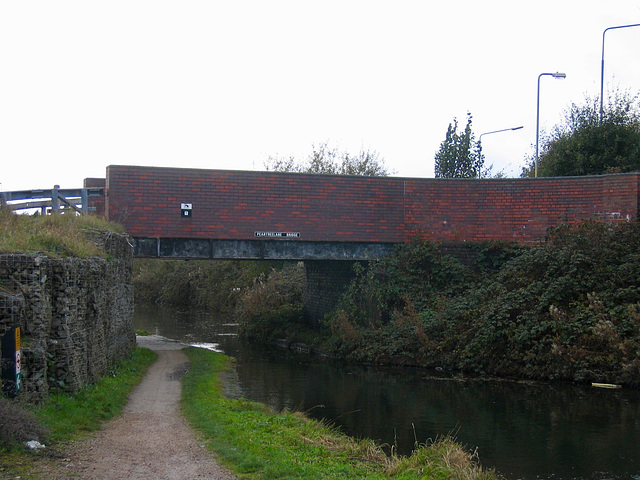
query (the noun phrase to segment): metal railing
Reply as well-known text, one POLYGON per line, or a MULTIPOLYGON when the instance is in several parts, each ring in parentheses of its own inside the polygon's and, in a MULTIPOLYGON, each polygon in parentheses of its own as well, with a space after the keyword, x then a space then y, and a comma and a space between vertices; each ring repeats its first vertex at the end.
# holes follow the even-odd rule
POLYGON ((86 215, 90 212, 95 211, 95 207, 89 207, 89 197, 95 197, 104 196, 104 188, 99 187, 71 189, 61 189, 57 184, 50 190, 31 190, 7 192, 0 192, 0 199, 2 203, 6 205, 14 211, 32 209, 40 209, 40 214, 59 214, 71 211, 82 215, 86 215))

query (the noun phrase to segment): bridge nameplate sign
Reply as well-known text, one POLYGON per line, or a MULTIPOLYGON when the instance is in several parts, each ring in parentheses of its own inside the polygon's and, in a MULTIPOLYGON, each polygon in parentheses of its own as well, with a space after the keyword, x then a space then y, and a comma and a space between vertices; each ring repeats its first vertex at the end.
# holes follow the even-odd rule
POLYGON ((300 238, 300 232, 277 232, 259 231, 255 231, 254 236, 264 238, 300 238))

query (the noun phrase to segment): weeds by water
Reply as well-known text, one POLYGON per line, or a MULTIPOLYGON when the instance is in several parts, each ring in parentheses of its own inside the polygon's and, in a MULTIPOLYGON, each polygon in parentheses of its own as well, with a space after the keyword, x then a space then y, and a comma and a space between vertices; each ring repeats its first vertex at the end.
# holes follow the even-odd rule
POLYGON ((187 349, 192 366, 184 378, 182 404, 187 418, 208 440, 209 447, 216 452, 220 460, 243 478, 256 479, 333 479, 337 478, 396 479, 496 479, 495 475, 482 469, 477 463, 475 457, 448 436, 420 446, 408 457, 395 454, 388 455, 381 446, 368 439, 356 439, 344 435, 328 424, 311 419, 298 412, 274 412, 267 406, 241 399, 231 399, 223 396, 219 375, 229 368, 229 359, 221 354, 200 349, 187 349))
POLYGON ((601 222, 584 222, 578 225, 563 225, 550 231, 544 242, 526 247, 508 244, 486 244, 466 245, 455 257, 434 243, 417 242, 399 247, 395 253, 361 270, 326 323, 331 335, 324 350, 340 358, 363 363, 384 363, 448 369, 501 377, 538 380, 620 384, 637 388, 640 384, 640 222, 613 224, 601 222))

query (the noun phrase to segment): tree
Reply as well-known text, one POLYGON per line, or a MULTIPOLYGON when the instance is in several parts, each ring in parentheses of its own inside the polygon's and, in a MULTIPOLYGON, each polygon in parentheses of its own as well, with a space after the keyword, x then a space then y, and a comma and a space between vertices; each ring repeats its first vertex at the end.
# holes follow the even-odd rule
POLYGON ((318 145, 312 145, 312 152, 305 160, 299 160, 292 156, 284 158, 270 156, 265 163, 266 171, 292 172, 322 174, 376 176, 388 176, 390 173, 384 163, 384 159, 379 156, 378 152, 369 150, 361 150, 357 155, 352 155, 347 152, 340 152, 337 147, 330 147, 327 141, 318 145))
POLYGON ((458 122, 455 117, 452 124, 450 123, 446 133, 446 137, 435 156, 435 174, 436 178, 477 178, 482 175, 484 160, 479 143, 474 141, 474 135, 471 128, 472 122, 472 115, 467 112, 467 123, 463 133, 458 133, 458 122))
MULTIPOLYGON (((628 172, 640 170, 640 111, 638 97, 616 91, 609 99, 608 103, 603 110, 603 116, 601 120, 599 109, 599 98, 586 97, 584 103, 580 105, 573 103, 564 113, 563 122, 555 127, 548 139, 543 142, 542 149, 538 162, 538 176, 573 176, 628 172)), ((531 159, 528 167, 523 172, 523 176, 533 176, 535 159, 531 159)))

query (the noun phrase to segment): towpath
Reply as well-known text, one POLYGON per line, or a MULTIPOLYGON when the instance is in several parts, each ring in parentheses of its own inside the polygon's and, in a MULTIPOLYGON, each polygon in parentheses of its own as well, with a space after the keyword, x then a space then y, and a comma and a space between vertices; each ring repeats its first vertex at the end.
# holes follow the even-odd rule
POLYGON ((235 478, 232 474, 217 464, 214 457, 198 440, 197 435, 185 420, 180 410, 182 378, 188 367, 188 357, 180 350, 185 346, 156 336, 138 337, 138 345, 158 352, 158 359, 149 369, 143 380, 133 391, 122 415, 106 424, 104 428, 93 435, 76 443, 57 460, 41 466, 47 469, 47 478, 58 480, 66 479, 97 480, 158 480, 211 479, 230 480, 235 478))

